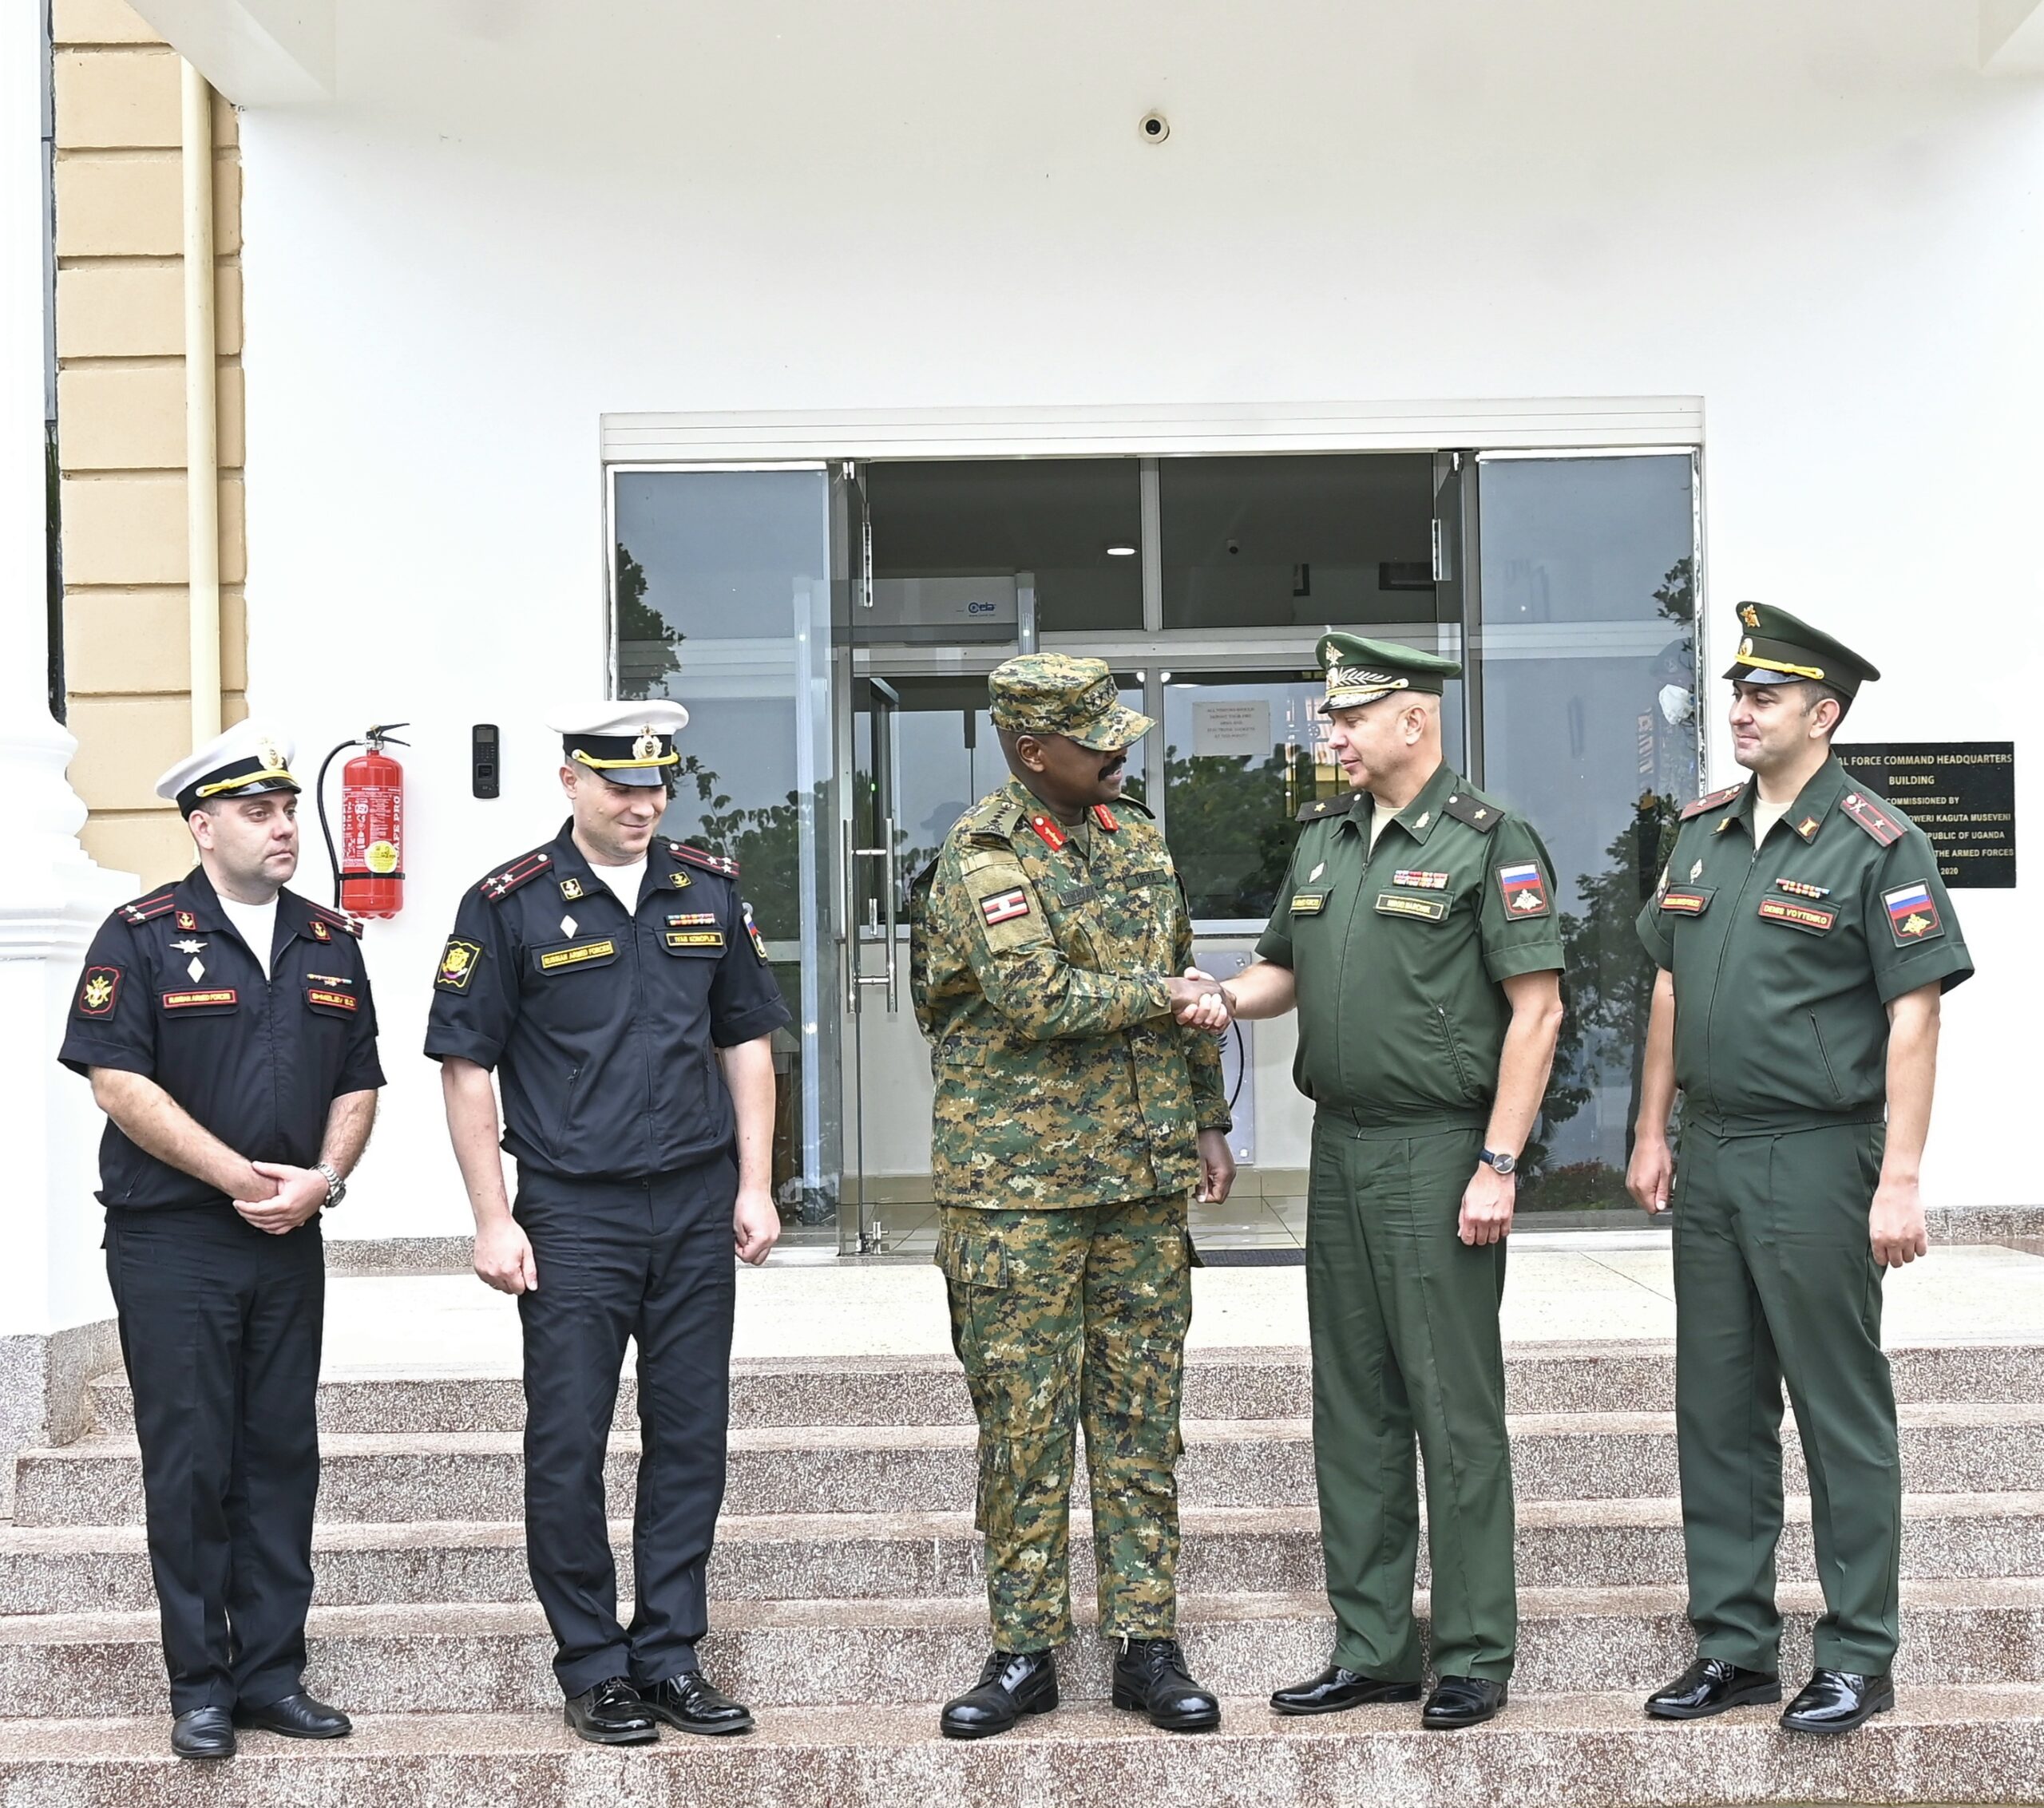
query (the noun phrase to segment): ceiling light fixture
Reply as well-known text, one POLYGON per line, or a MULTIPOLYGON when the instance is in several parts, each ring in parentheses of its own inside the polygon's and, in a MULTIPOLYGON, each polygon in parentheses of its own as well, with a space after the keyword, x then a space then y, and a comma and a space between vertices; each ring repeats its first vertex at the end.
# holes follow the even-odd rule
POLYGON ((1126 545, 1111 545, 1106 548, 1107 556, 1115 557, 1135 556, 1138 549, 1135 547, 1126 545))

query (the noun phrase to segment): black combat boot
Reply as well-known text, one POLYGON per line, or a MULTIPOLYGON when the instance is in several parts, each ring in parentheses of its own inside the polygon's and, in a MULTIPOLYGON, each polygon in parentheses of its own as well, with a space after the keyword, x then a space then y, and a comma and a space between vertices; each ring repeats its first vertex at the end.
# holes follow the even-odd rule
POLYGON ((1186 1732, 1213 1731, 1221 1724, 1218 1699, 1191 1679, 1178 1642, 1168 1638, 1158 1640, 1124 1639, 1113 1669, 1112 1700, 1115 1707, 1145 1712, 1153 1725, 1164 1730, 1186 1732))
POLYGON ((1009 1654, 996 1650, 986 1660, 978 1684, 945 1706, 939 1722, 945 1737, 963 1739, 982 1738, 1006 1731, 1025 1715, 1048 1712, 1060 1704, 1052 1653, 1044 1651, 1009 1654))

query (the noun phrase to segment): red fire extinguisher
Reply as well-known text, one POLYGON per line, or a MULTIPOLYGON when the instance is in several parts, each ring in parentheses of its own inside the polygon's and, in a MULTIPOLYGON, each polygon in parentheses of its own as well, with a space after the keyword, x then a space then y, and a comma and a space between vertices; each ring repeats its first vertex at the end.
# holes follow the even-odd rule
POLYGON ((404 872, 403 773, 400 763, 385 751, 386 745, 406 746, 391 732, 406 723, 369 727, 363 740, 345 742, 331 751, 322 766, 319 789, 321 823, 335 876, 335 902, 339 907, 362 918, 390 918, 402 908, 404 872), (341 844, 337 859, 325 812, 325 775, 334 758, 350 746, 366 750, 347 762, 343 773, 341 844))

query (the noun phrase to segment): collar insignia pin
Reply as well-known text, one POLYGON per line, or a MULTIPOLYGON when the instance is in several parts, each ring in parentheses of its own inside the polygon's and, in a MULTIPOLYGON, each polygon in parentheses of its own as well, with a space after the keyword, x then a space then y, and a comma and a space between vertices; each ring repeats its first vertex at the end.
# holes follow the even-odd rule
POLYGON ((1689 873, 1689 879, 1693 881, 1701 876, 1704 868, 1703 862, 1699 859, 1694 862, 1689 873))

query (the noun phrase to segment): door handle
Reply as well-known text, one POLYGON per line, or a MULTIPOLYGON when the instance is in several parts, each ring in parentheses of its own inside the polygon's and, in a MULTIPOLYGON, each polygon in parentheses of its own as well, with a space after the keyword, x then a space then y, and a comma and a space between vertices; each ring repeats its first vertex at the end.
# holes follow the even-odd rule
POLYGON ((898 976, 896 936, 897 922, 894 819, 889 816, 883 821, 883 847, 849 849, 852 860, 872 859, 881 861, 880 883, 884 904, 882 916, 885 962, 883 972, 865 974, 858 963, 856 927, 848 938, 853 950, 854 987, 885 986, 887 991, 886 1007, 890 1013, 898 1011, 898 976))

